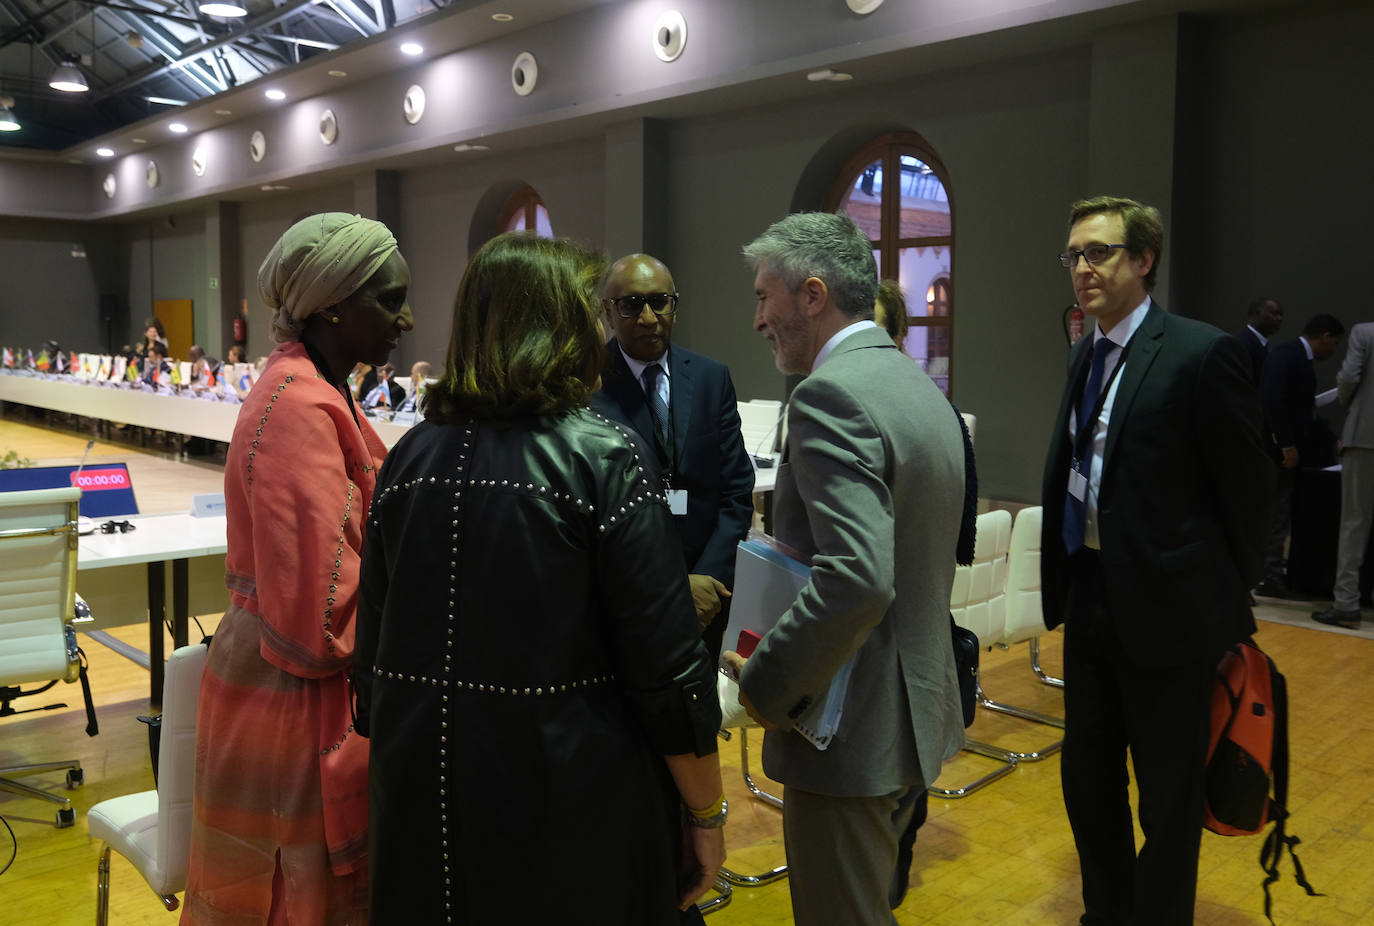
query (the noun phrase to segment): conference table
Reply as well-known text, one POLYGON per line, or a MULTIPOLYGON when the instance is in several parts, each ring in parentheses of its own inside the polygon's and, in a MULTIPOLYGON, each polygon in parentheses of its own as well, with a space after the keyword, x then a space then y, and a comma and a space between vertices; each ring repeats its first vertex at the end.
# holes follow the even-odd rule
MULTIPOLYGON (((240 405, 233 402, 202 398, 187 390, 176 393, 168 391, 176 387, 161 387, 159 391, 147 391, 136 384, 114 384, 57 375, 39 375, 0 371, 0 401, 26 405, 32 407, 228 443, 232 436, 240 405)), ((368 419, 388 449, 410 428, 378 418, 368 419)))
POLYGON ((150 698, 154 705, 161 704, 165 658, 163 628, 167 618, 166 565, 172 563, 171 629, 174 649, 187 644, 192 589, 191 566, 196 564, 197 613, 217 613, 224 610, 228 599, 223 581, 226 546, 226 518, 222 516, 197 517, 183 513, 136 516, 126 519, 135 529, 128 532, 94 533, 80 537, 78 551, 78 590, 91 606, 96 626, 130 623, 119 615, 142 611, 136 606, 145 601, 149 628, 150 698), (127 567, 144 567, 146 578, 146 600, 134 592, 127 567))

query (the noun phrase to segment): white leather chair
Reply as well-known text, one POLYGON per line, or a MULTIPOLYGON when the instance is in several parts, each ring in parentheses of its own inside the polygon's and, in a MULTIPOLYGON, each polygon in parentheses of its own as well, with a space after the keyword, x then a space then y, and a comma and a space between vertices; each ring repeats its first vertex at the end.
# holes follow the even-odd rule
MULTIPOLYGON (((1003 509, 978 515, 974 561, 972 565, 956 567, 951 596, 951 615, 958 625, 975 632, 983 649, 1002 637, 1005 625, 1007 561, 1012 525, 1011 514, 1003 509)), ((956 788, 930 787, 929 792, 934 796, 951 799, 964 797, 1013 771, 1019 761, 1014 754, 1006 750, 966 738, 963 749, 1000 762, 999 767, 968 784, 956 788)))
POLYGON ((200 686, 208 651, 204 643, 179 648, 172 653, 166 665, 156 789, 109 799, 96 804, 87 812, 90 835, 104 841, 98 867, 97 902, 97 926, 105 926, 108 920, 110 852, 115 850, 130 861, 160 897, 168 911, 177 909, 179 903, 176 893, 185 889, 189 857, 194 781, 196 722, 200 686))
MULTIPOLYGON (((1004 629, 999 639, 992 641, 1003 647, 1026 641, 1038 641, 1038 635, 1045 631, 1040 590, 1040 547, 1042 508, 1035 506, 1022 509, 1016 516, 1012 529, 1008 561, 1008 574, 1004 629)), ((1064 728, 1064 719, 1031 709, 997 702, 984 693, 980 680, 977 693, 979 704, 984 708, 1059 728, 1064 728)), ((1036 761, 1056 752, 1063 746, 1061 739, 1037 751, 1013 753, 1022 761, 1036 761)), ((1039 662, 1033 658, 1033 665, 1039 662)))
MULTIPOLYGON (((0 706, 10 713, 9 702, 15 697, 38 693, 52 686, 56 680, 77 681, 80 671, 80 658, 71 624, 74 614, 78 505, 81 492, 77 487, 0 493, 0 706), (37 681, 48 684, 25 692, 17 686, 37 681)), ((74 825, 75 815, 70 799, 8 778, 65 770, 68 789, 81 785, 84 777, 79 760, 0 767, 0 790, 59 804, 55 822, 59 828, 74 825)))
POLYGON ((741 419, 741 432, 747 452, 751 454, 770 455, 777 437, 782 407, 781 401, 757 399, 737 402, 737 409, 741 419))

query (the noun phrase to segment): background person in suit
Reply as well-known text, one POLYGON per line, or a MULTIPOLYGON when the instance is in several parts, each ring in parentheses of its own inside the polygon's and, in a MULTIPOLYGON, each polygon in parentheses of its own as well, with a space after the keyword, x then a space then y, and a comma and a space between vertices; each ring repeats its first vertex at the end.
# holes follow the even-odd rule
POLYGON ((1235 339, 1208 325, 1168 314, 1149 297, 1164 244, 1159 212, 1128 199, 1101 196, 1072 205, 1067 250, 1060 255, 1084 312, 1097 319, 1097 331, 1075 346, 1047 460, 1043 486, 1042 589, 1046 625, 1065 624, 1065 731, 1061 770, 1065 804, 1079 856, 1085 908, 1083 926, 1182 926, 1193 922, 1212 679, 1223 649, 1256 630, 1246 599, 1262 563, 1273 469, 1262 439, 1259 408, 1245 353, 1235 339), (1125 763, 1129 746, 1135 772, 1144 845, 1136 854, 1125 763))
POLYGON ((1247 313, 1247 325, 1235 334, 1249 354, 1253 376, 1253 382, 1258 386, 1261 375, 1261 370, 1270 348, 1270 339, 1277 333, 1283 322, 1284 312, 1282 305, 1274 298, 1261 296, 1251 301, 1247 313))
POLYGON ((897 871, 899 843, 927 786, 963 743, 963 725, 950 636, 949 601, 964 492, 964 448, 958 419, 935 384, 872 322, 876 277, 870 242, 847 216, 804 212, 779 221, 743 250, 757 270, 755 328, 771 342, 779 371, 804 376, 789 404, 786 453, 778 474, 774 512, 777 538, 812 558, 810 580, 747 661, 730 651, 724 657, 740 674, 741 703, 766 729, 762 760, 769 776, 784 783, 784 832, 794 916, 798 926, 890 926, 906 873, 897 871), (839 733, 822 752, 792 728, 813 701, 824 698, 834 675, 851 656, 855 659, 839 733))
POLYGON ((1341 322, 1329 314, 1317 314, 1307 322, 1300 337, 1274 347, 1265 363, 1260 382, 1260 392, 1266 421, 1272 435, 1275 457, 1280 464, 1266 559, 1265 576, 1255 592, 1273 597, 1292 597, 1286 579, 1287 565, 1285 549, 1291 529, 1291 502, 1299 466, 1324 468, 1333 462, 1335 438, 1325 423, 1317 417, 1315 407, 1316 382, 1314 362, 1328 359, 1332 356, 1345 329, 1341 322))
POLYGON ((671 273, 661 261, 645 254, 631 254, 613 263, 603 286, 603 302, 614 337, 607 347, 601 389, 590 398, 592 407, 606 417, 631 427, 657 458, 676 523, 703 638, 714 660, 718 657, 728 617, 727 600, 733 585, 736 546, 747 535, 752 519, 753 466, 743 442, 735 392, 727 367, 714 360, 670 343, 679 298, 671 273), (652 378, 657 402, 651 400, 647 379, 652 378))
POLYGON ((1323 623, 1356 628, 1361 622, 1359 574, 1374 518, 1374 400, 1369 383, 1374 377, 1374 321, 1352 325, 1345 357, 1337 377, 1338 396, 1342 404, 1348 406, 1342 434, 1341 465, 1341 516, 1333 607, 1313 614, 1313 619, 1323 623))

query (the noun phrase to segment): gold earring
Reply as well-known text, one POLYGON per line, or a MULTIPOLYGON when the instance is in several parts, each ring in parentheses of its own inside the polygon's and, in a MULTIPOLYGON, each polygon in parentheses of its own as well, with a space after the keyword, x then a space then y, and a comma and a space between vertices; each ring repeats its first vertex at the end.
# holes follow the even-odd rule
POLYGON ((339 324, 340 320, 339 316, 335 315, 330 318, 331 323, 336 325, 339 324))

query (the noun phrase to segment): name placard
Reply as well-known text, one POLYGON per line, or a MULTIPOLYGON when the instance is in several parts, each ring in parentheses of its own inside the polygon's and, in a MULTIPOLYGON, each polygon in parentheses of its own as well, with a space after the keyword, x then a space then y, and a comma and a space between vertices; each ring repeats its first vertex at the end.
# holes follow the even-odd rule
POLYGON ((190 514, 194 517, 209 517, 224 516, 226 512, 226 505, 224 493, 211 493, 193 496, 190 514))

